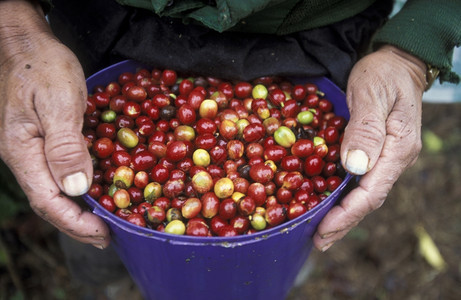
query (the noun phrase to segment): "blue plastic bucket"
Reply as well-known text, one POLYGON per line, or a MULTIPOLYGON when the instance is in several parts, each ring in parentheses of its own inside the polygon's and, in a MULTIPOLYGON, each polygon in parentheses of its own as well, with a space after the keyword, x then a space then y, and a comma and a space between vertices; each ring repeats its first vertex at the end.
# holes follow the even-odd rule
MULTIPOLYGON (((349 173, 338 189, 313 209, 295 219, 270 229, 255 234, 224 238, 220 237, 196 237, 163 233, 134 225, 107 211, 88 195, 83 197, 95 214, 103 218, 110 228, 113 246, 143 295, 145 299, 168 300, 190 299, 205 300, 209 299, 232 300, 250 299, 281 300, 286 297, 293 285, 298 273, 308 257, 313 246, 312 237, 320 221, 331 208, 341 197, 343 191, 355 181, 349 173)), ((86 79, 89 92, 97 85, 105 85, 117 79, 119 74, 127 71, 134 72, 140 67, 146 67, 134 61, 123 61, 99 72, 86 79)), ((308 78, 303 81, 317 84, 333 103, 336 114, 349 118, 349 113, 346 105, 344 93, 326 78, 308 78)))

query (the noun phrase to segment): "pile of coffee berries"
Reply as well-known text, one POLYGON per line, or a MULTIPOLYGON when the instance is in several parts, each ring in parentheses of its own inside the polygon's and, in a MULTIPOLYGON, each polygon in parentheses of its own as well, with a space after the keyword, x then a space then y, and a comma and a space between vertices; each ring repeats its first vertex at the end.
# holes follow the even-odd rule
POLYGON ((232 236, 249 234, 273 227, 298 217, 315 207, 340 185, 346 174, 339 161, 340 144, 347 119, 334 114, 332 104, 314 84, 293 84, 283 78, 273 77, 262 77, 250 82, 234 82, 208 77, 184 77, 174 71, 142 68, 136 71, 118 74, 118 80, 94 88, 88 96, 83 133, 94 162, 94 178, 88 194, 111 213, 134 224, 163 232, 196 236, 232 236))

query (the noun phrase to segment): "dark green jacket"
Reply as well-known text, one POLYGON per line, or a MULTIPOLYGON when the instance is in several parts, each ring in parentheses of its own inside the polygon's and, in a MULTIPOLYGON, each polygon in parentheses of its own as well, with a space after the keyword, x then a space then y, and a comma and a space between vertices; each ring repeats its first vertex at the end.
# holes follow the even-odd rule
POLYGON ((342 0, 327 1, 323 0, 311 0, 307 1, 293 0, 218 0, 214 1, 202 0, 189 0, 181 1, 161 0, 157 1, 145 0, 116 0, 121 4, 152 10, 161 16, 181 18, 186 22, 195 21, 220 32, 229 30, 251 32, 277 34, 285 34, 327 25, 352 16, 365 9, 376 0, 362 0, 358 1, 342 0))

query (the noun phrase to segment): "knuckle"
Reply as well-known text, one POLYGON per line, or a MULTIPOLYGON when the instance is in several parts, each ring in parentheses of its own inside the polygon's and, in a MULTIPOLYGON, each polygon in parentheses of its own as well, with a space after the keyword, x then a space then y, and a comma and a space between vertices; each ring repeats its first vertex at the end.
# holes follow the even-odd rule
POLYGON ((33 211, 39 216, 46 221, 62 231, 67 232, 73 232, 73 225, 77 224, 81 221, 81 217, 82 211, 76 213, 72 205, 60 205, 66 202, 67 199, 61 194, 58 194, 48 198, 50 199, 41 198, 41 201, 37 201, 31 200, 30 205, 33 211))
POLYGON ((45 142, 45 151, 47 155, 48 161, 51 163, 62 164, 79 159, 82 155, 82 152, 86 149, 83 144, 83 138, 80 133, 66 132, 62 132, 47 136, 45 142))
POLYGON ((394 148, 394 154, 396 158, 402 161, 411 161, 417 158, 422 148, 422 143, 421 138, 416 129, 408 126, 408 124, 400 124, 399 128, 395 127, 387 133, 391 138, 392 144, 391 148, 394 148), (398 151, 395 150, 398 149, 398 151))
POLYGON ((380 184, 370 183, 368 182, 364 184, 362 182, 358 188, 362 193, 363 197, 362 201, 354 206, 347 208, 350 214, 355 216, 356 220, 361 220, 367 215, 381 207, 385 201, 390 190, 395 180, 390 177, 385 177, 380 180, 380 184))
POLYGON ((367 204, 368 202, 368 207, 367 214, 372 212, 380 208, 383 204, 385 200, 385 198, 380 198, 378 199, 368 199, 367 204))
POLYGON ((377 145, 381 145, 384 139, 386 134, 385 129, 382 123, 375 117, 368 115, 359 120, 351 120, 347 126, 345 132, 345 140, 353 140, 361 143, 360 144, 372 147, 376 147, 377 145))

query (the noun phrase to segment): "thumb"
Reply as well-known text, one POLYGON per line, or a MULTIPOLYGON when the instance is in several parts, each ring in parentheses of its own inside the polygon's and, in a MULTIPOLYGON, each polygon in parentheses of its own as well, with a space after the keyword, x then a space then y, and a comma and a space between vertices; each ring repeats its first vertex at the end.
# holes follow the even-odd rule
POLYGON ((78 196, 87 192, 91 184, 92 178, 92 167, 91 158, 89 154, 82 135, 79 130, 63 130, 57 127, 46 132, 45 141, 45 153, 50 171, 55 181, 60 189, 69 196, 78 196))
MULTIPOLYGON (((388 128, 388 118, 392 111, 404 115, 410 114, 408 110, 412 111, 415 105, 399 107, 395 106, 401 99, 405 102, 420 98, 425 85, 425 64, 415 57, 393 46, 387 45, 382 47, 377 51, 366 56, 359 60, 350 73, 347 89, 347 101, 351 116, 345 132, 341 149, 341 160, 346 170, 353 174, 363 175, 374 167, 383 150, 388 128)), ((402 117, 396 127, 406 124, 402 120, 409 117, 402 117)), ((395 132, 395 136, 400 136, 403 132, 395 132)))
POLYGON ((60 99, 52 104, 50 100, 44 105, 38 106, 37 113, 40 116, 46 116, 46 119, 40 119, 44 133, 44 150, 47 163, 51 173, 56 183, 61 190, 69 196, 78 196, 87 192, 91 183, 93 174, 92 161, 82 134, 83 116, 86 103, 86 90, 85 85, 80 85, 84 88, 70 87, 71 91, 62 94, 58 94, 54 99, 60 99), (47 111, 42 114, 40 110, 47 111))
POLYGON ((351 173, 357 175, 363 175, 373 168, 377 161, 383 148, 386 135, 386 125, 387 111, 384 104, 376 100, 371 93, 365 89, 355 87, 353 82, 349 84, 347 96, 350 113, 350 119, 344 133, 344 136, 341 147, 341 160, 346 170, 351 173))

